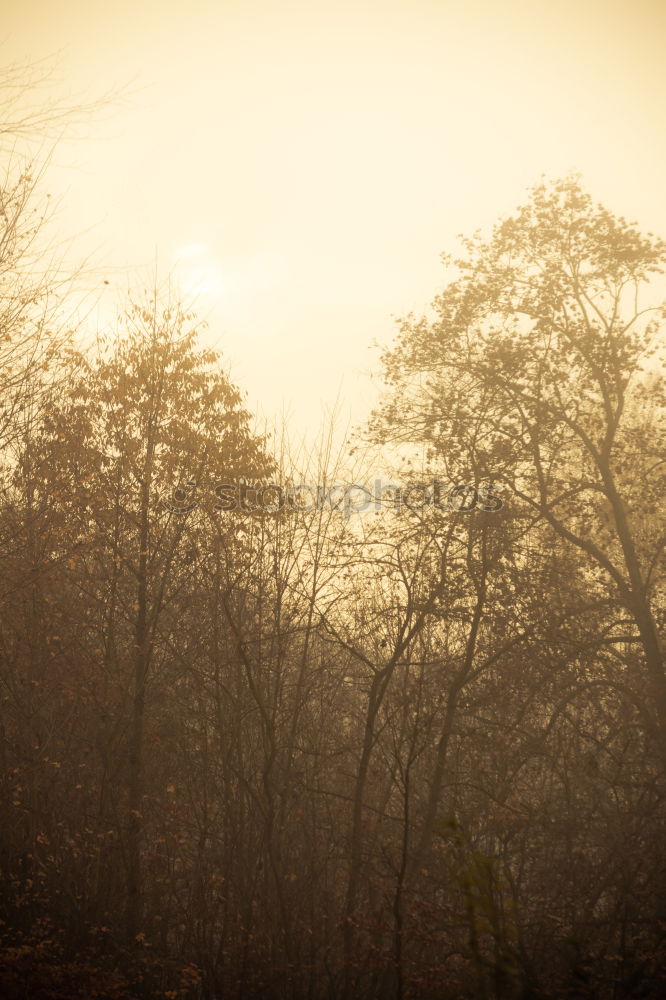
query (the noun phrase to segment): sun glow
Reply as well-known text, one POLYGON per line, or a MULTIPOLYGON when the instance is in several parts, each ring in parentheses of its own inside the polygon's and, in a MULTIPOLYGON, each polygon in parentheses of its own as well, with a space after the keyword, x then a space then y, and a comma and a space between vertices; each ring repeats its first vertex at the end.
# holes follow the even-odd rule
POLYGON ((173 254, 173 275, 180 290, 188 298, 205 299, 218 299, 225 290, 225 284, 222 279, 221 269, 219 264, 207 245, 194 243, 179 247, 173 254))

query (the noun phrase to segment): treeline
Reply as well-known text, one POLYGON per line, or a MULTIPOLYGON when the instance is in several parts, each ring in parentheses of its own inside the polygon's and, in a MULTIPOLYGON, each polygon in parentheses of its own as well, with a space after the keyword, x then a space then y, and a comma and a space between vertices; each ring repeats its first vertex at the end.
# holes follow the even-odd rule
POLYGON ((128 1000, 141 997, 426 1000, 660 997, 666 987, 666 707, 663 495, 666 478, 664 369, 659 350, 661 312, 644 300, 666 260, 665 244, 595 205, 573 178, 533 188, 525 205, 490 234, 468 241, 429 317, 406 317, 383 361, 386 399, 365 437, 402 456, 395 475, 491 485, 504 501, 497 511, 388 504, 381 512, 347 520, 334 505, 275 513, 173 504, 195 483, 333 481, 337 473, 329 447, 294 468, 273 441, 255 433, 241 394, 198 338, 196 319, 155 296, 132 306, 94 350, 77 348, 75 334, 54 333, 48 283, 24 265, 32 223, 19 196, 32 182, 26 173, 3 186, 0 237, 1 466, 0 575, 0 993, 11 1000, 128 1000))

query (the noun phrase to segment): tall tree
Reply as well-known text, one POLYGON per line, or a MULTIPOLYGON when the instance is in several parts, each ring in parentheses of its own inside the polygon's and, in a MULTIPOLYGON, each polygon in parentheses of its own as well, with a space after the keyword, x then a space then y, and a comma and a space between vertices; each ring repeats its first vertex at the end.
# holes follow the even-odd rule
POLYGON ((434 301, 435 319, 407 317, 395 345, 384 355, 385 375, 394 389, 382 410, 380 437, 425 442, 433 459, 460 479, 491 480, 505 489, 505 500, 529 513, 579 552, 588 567, 589 587, 616 607, 616 619, 605 638, 606 644, 638 644, 653 708, 643 705, 666 765, 666 674, 663 641, 663 566, 666 532, 658 522, 666 477, 666 444, 662 307, 649 304, 650 283, 666 265, 666 244, 594 203, 574 177, 534 187, 526 204, 495 227, 489 239, 477 236, 464 242, 465 255, 449 262, 459 273, 434 301))
POLYGON ((103 637, 98 670, 127 672, 129 701, 119 729, 126 741, 126 806, 125 859, 127 876, 126 935, 131 942, 140 931, 142 916, 142 843, 145 765, 145 730, 155 672, 164 661, 165 637, 161 633, 166 614, 192 579, 194 550, 203 542, 195 524, 206 515, 199 501, 213 502, 216 479, 259 478, 271 468, 262 439, 252 432, 241 394, 221 370, 216 352, 197 348, 194 319, 177 308, 162 307, 156 294, 148 304, 132 306, 112 339, 102 344, 100 357, 91 360, 48 416, 42 441, 42 468, 49 481, 55 473, 64 481, 70 497, 69 531, 77 536, 82 566, 78 573, 82 594, 95 603, 103 637))

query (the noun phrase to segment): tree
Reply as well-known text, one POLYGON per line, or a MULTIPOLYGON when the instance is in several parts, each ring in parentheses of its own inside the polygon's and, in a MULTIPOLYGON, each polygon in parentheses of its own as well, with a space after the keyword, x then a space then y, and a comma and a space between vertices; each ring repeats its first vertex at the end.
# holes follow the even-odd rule
POLYGON ((64 264, 61 239, 55 244, 49 240, 49 226, 54 214, 51 196, 44 188, 53 151, 63 136, 109 104, 109 98, 72 104, 49 97, 48 88, 53 68, 46 61, 33 64, 7 65, 0 69, 0 450, 21 431, 21 423, 44 404, 48 390, 63 374, 72 333, 65 304, 80 271, 64 264))
MULTIPOLYGON (((126 718, 116 719, 115 738, 126 742, 126 814, 125 849, 127 876, 126 937, 131 942, 141 930, 143 894, 142 861, 145 767, 145 733, 155 671, 164 663, 163 622, 192 578, 192 551, 201 542, 194 525, 204 515, 196 503, 175 507, 170 501, 179 486, 190 494, 192 482, 211 495, 218 476, 259 478, 271 468, 262 439, 252 434, 240 392, 225 378, 214 351, 197 349, 194 319, 177 308, 161 307, 156 294, 148 304, 132 306, 115 338, 101 346, 101 355, 87 363, 46 417, 38 461, 42 492, 48 493, 58 483, 70 503, 66 544, 76 549, 77 575, 82 597, 97 620, 102 642, 97 661, 101 684, 107 685, 106 712, 118 697, 111 694, 110 677, 119 673, 126 688, 116 707, 126 718)), ((107 760, 119 748, 106 747, 107 760)))
POLYGON ((653 710, 642 697, 642 684, 619 668, 619 680, 629 686, 666 763, 666 675, 663 646, 663 571, 666 534, 656 520, 666 481, 665 405, 661 307, 644 304, 651 279, 664 272, 666 244, 592 202, 575 177, 535 186, 526 205, 495 227, 489 240, 478 236, 464 241, 465 256, 447 261, 458 272, 434 302, 435 319, 407 317, 395 345, 384 354, 384 371, 393 390, 382 410, 379 435, 383 438, 425 442, 433 460, 461 479, 489 480, 504 487, 506 498, 577 550, 587 566, 590 593, 609 601, 617 615, 603 642, 619 649, 623 643, 639 646, 653 710))

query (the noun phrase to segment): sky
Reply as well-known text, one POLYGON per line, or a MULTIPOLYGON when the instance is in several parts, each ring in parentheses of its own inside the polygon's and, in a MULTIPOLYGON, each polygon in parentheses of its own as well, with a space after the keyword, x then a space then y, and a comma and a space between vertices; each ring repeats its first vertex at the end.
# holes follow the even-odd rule
POLYGON ((85 322, 100 330, 110 325, 129 292, 169 278, 208 323, 205 340, 221 351, 234 380, 247 391, 249 406, 269 421, 284 419, 304 433, 337 403, 342 425, 366 421, 380 389, 378 344, 391 342, 399 315, 426 310, 442 283, 441 252, 456 250, 456 234, 487 228, 522 202, 530 184, 577 170, 594 199, 666 237, 665 155, 666 7, 664 0, 527 2, 523 0, 290 0, 199 0, 94 4, 87 0, 2 0, 0 56, 5 62, 44 59, 54 67, 49 91, 66 101, 112 98, 56 149, 46 183, 58 209, 54 222, 62 236, 77 235, 67 253, 95 264, 85 322))

